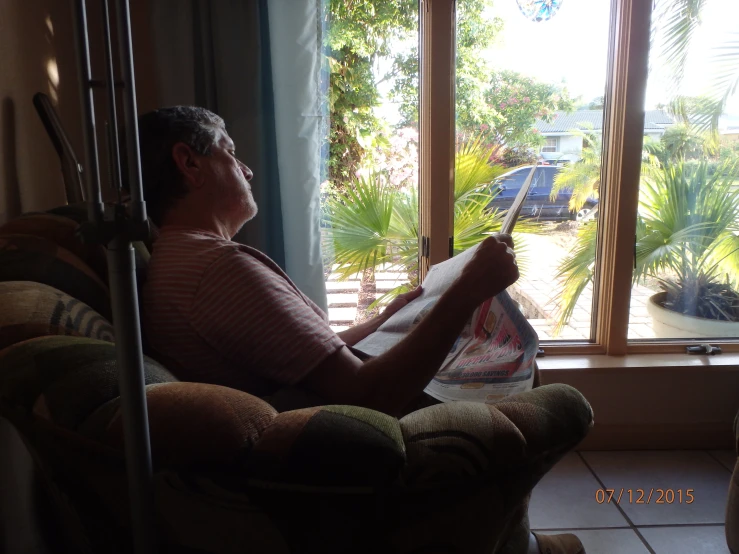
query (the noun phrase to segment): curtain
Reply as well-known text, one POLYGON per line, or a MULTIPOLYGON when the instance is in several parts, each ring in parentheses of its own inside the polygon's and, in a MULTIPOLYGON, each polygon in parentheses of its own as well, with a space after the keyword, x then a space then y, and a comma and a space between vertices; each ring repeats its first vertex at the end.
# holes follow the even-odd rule
POLYGON ((279 156, 279 172, 284 185, 282 197, 283 226, 285 237, 289 237, 285 244, 286 270, 303 292, 326 311, 327 303, 322 260, 319 222, 321 209, 319 191, 323 171, 321 154, 327 131, 324 86, 321 69, 322 33, 322 17, 320 0, 267 0, 269 8, 269 29, 274 90, 277 151, 288 155, 279 156))
POLYGON ((236 146, 237 156, 255 172, 252 187, 259 209, 258 215, 237 234, 234 240, 258 248, 278 263, 304 293, 325 310, 327 306, 321 254, 319 217, 320 213, 319 189, 323 164, 321 146, 324 142, 326 120, 321 81, 321 23, 320 1, 314 0, 152 0, 151 8, 155 63, 158 69, 158 99, 161 106, 183 104, 203 106, 221 115, 236 146))

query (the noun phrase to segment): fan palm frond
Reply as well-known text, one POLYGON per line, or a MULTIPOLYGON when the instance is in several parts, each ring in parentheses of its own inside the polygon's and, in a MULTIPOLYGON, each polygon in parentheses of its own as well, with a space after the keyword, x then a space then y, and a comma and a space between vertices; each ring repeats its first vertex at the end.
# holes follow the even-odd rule
POLYGON ((595 260, 597 248, 597 226, 593 221, 580 227, 575 246, 570 255, 559 264, 557 271, 556 278, 561 287, 556 306, 556 314, 557 322, 554 329, 555 335, 559 333, 570 319, 580 296, 585 289, 593 280, 595 268, 595 260))
POLYGON ((583 144, 582 157, 580 161, 572 163, 566 166, 555 175, 550 197, 554 201, 562 190, 571 190, 572 194, 568 206, 571 211, 576 212, 581 209, 590 198, 597 198, 600 186, 601 172, 601 162, 602 140, 600 135, 592 131, 572 130, 573 134, 582 138, 583 144))
POLYGON ((494 148, 484 145, 481 136, 462 143, 458 146, 455 158, 455 173, 454 198, 455 202, 476 190, 482 185, 490 183, 506 171, 502 166, 488 163, 494 148))
MULTIPOLYGON (((653 32, 653 38, 659 36, 660 42, 661 60, 665 63, 671 78, 673 91, 677 92, 684 79, 684 68, 697 31, 702 22, 701 13, 708 0, 660 0, 655 9, 653 32)), ((714 53, 709 60, 710 86, 708 96, 692 107, 690 117, 691 122, 702 131, 710 131, 714 139, 717 139, 718 121, 725 108, 727 99, 735 93, 739 84, 739 32, 732 32, 721 45, 714 47, 714 53)))
POLYGON ((339 267, 338 271, 342 279, 386 262, 390 255, 388 247, 390 243, 388 235, 393 212, 398 192, 387 185, 380 174, 372 174, 365 178, 359 178, 341 194, 328 200, 324 210, 325 240, 325 249, 333 253, 333 260, 339 267))
POLYGON ((683 80, 684 70, 689 48, 697 31, 701 24, 701 13, 707 0, 660 0, 656 5, 654 18, 654 30, 659 29, 662 34, 660 51, 663 59, 669 68, 672 78, 673 86, 677 88, 683 80))
MULTIPOLYGON (((660 278, 666 274, 678 276, 676 281, 686 287, 700 286, 712 294, 723 288, 705 285, 722 281, 736 284, 739 276, 739 240, 737 236, 739 216, 739 192, 733 184, 739 176, 739 163, 727 163, 710 175, 706 161, 692 167, 680 162, 642 179, 636 233, 636 267, 632 275, 635 282, 648 276, 660 278)), ((563 285, 558 306, 558 329, 568 322, 580 294, 592 280, 596 250, 595 246, 596 236, 594 224, 580 230, 576 247, 558 268, 558 278, 563 285)))

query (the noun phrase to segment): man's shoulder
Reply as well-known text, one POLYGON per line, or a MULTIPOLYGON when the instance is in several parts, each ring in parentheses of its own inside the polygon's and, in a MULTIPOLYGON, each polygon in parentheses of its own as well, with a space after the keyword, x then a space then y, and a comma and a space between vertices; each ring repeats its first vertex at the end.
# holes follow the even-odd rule
POLYGON ((160 290, 168 288, 174 283, 181 287, 186 285, 194 290, 202 277, 215 262, 230 253, 239 251, 238 245, 214 235, 177 229, 163 231, 155 241, 147 273, 147 288, 160 290))
POLYGON ((227 240, 212 233, 201 232, 196 230, 180 229, 164 229, 154 244, 152 256, 152 264, 162 266, 169 264, 175 264, 179 261, 188 260, 200 266, 206 266, 222 256, 241 251, 240 245, 232 241, 227 240))
POLYGON ((163 232, 155 243, 149 267, 149 277, 153 277, 155 281, 190 280, 194 278, 217 282, 227 275, 233 276, 237 274, 248 275, 261 281, 289 280, 283 270, 265 254, 255 248, 229 240, 212 233, 179 228, 163 232))

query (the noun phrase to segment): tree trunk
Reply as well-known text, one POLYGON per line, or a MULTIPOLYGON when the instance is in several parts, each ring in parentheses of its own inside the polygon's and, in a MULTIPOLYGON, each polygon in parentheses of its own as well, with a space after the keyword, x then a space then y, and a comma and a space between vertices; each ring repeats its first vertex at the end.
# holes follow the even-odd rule
POLYGON ((374 275, 376 271, 371 267, 364 271, 360 285, 358 297, 357 312, 354 323, 356 325, 362 323, 375 315, 379 311, 376 309, 369 313, 368 308, 375 300, 377 289, 374 275))

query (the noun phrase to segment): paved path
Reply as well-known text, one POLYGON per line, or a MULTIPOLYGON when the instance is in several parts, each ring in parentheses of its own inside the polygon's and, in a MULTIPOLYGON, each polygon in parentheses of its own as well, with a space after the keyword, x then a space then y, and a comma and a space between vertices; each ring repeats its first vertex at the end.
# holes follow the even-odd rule
MULTIPOLYGON (((554 298, 558 291, 554 277, 557 265, 567 253, 567 249, 549 236, 543 235, 527 235, 525 239, 528 262, 524 275, 516 284, 512 293, 524 306, 524 311, 529 312, 529 321, 537 332, 541 340, 588 340, 591 334, 592 286, 587 287, 579 299, 570 322, 555 336, 556 310, 554 298)), ((337 273, 332 273, 326 283, 328 298, 330 326, 338 332, 352 325, 356 315, 360 277, 356 275, 345 281, 339 281, 337 273)), ((646 309, 646 301, 655 292, 646 287, 639 285, 632 287, 629 339, 654 338, 650 317, 646 309)), ((379 269, 376 273, 377 290, 380 295, 405 282, 405 274, 379 269)))
MULTIPOLYGON (((332 328, 338 332, 347 328, 353 324, 357 313, 358 293, 360 287, 361 277, 358 273, 345 281, 339 281, 337 273, 331 273, 326 283, 328 302, 329 321, 332 328)), ((388 271, 386 267, 379 267, 375 273, 377 297, 408 281, 405 273, 388 271)))

